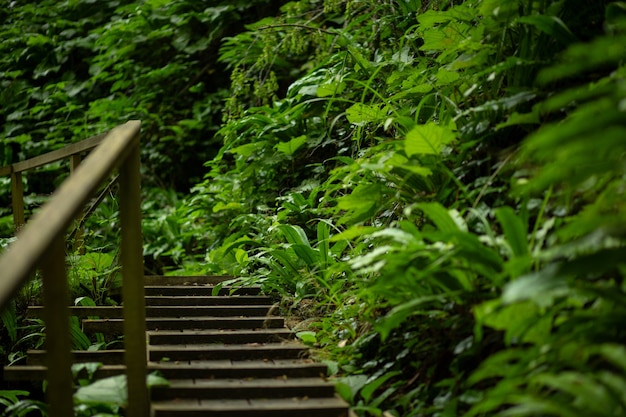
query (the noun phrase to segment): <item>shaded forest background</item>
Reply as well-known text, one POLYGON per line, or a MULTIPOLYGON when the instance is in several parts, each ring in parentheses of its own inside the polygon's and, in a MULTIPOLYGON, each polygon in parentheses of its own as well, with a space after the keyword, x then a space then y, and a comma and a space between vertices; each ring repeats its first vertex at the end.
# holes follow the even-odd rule
MULTIPOLYGON (((34 4, 0 1, 0 166, 22 160, 95 135, 133 118, 142 120, 144 250, 147 272, 179 274, 229 273, 283 297, 282 309, 302 319, 295 330, 302 341, 313 346, 338 382, 338 391, 362 416, 614 416, 626 413, 625 283, 626 67, 626 2, 603 0, 453 0, 149 1, 44 1, 34 4)), ((108 304, 118 276, 115 188, 88 223, 87 254, 69 254, 72 295, 108 304)), ((19 357, 28 328, 20 327, 22 306, 38 295, 36 284, 3 317, 2 348, 9 359, 19 357)), ((61 162, 27 176, 28 210, 34 211, 67 173, 61 162)), ((10 183, 0 178, 0 229, 3 246, 11 241, 10 183)))

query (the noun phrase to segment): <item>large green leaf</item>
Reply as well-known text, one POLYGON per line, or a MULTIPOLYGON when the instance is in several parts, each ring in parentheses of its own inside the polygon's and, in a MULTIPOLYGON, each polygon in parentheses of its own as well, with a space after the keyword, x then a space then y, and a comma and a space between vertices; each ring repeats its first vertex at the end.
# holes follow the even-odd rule
POLYGON ((529 252, 528 243, 528 233, 527 228, 522 219, 516 215, 514 210, 510 207, 501 207, 496 210, 496 217, 502 227, 506 241, 511 249, 513 256, 518 257, 526 256, 529 252))
POLYGON ((118 409, 124 406, 127 402, 126 375, 119 375, 99 380, 87 386, 79 388, 74 395, 74 399, 79 402, 93 405, 105 403, 115 407, 114 409, 118 409))
POLYGON ((323 221, 320 221, 317 226, 317 245, 321 266, 323 268, 327 268, 330 262, 330 249, 329 245, 330 241, 330 228, 329 224, 323 221))
POLYGON ((308 238, 302 227, 295 225, 290 225, 284 224, 277 227, 283 234, 289 243, 293 245, 301 245, 311 247, 308 238))
POLYGON ((428 154, 439 154, 444 146, 455 140, 456 136, 449 128, 441 126, 432 122, 422 125, 417 125, 407 133, 405 141, 405 151, 408 156, 428 154))
POLYGON ((372 183, 374 184, 361 183, 353 190, 351 194, 344 195, 337 200, 337 207, 348 212, 339 220, 339 224, 354 223, 365 220, 372 216, 379 207, 382 196, 382 188, 380 184, 372 183))
POLYGON ((420 203, 416 206, 425 213, 427 217, 431 220, 440 231, 446 233, 460 232, 458 224, 454 220, 449 212, 439 203, 434 202, 432 203, 420 203))
POLYGON ((555 16, 539 15, 527 15, 519 18, 517 22, 533 26, 557 40, 562 44, 566 46, 570 44, 578 41, 578 39, 570 30, 561 19, 555 16))
POLYGON ((289 156, 291 156, 308 141, 306 135, 302 135, 285 142, 281 142, 274 146, 278 151, 283 153, 289 156))
POLYGON ((356 103, 346 110, 346 115, 349 122, 358 125, 364 125, 367 123, 374 123, 379 122, 385 118, 387 113, 386 109, 382 109, 376 105, 369 105, 362 103, 356 103))

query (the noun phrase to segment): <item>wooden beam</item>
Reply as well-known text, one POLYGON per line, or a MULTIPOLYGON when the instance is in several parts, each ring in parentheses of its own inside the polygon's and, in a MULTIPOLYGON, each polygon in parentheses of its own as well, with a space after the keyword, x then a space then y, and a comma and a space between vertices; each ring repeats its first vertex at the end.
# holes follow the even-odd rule
POLYGON ((37 156, 24 161, 14 163, 12 166, 13 168, 13 172, 20 172, 40 167, 47 164, 70 157, 70 156, 91 150, 97 147, 108 134, 101 134, 79 142, 71 144, 61 149, 37 156))
POLYGON ((13 172, 11 176, 12 206, 14 223, 14 230, 16 234, 19 231, 25 222, 24 205, 24 195, 23 180, 21 172, 13 172))
POLYGON ((124 337, 126 374, 127 378, 128 402, 127 415, 133 417, 150 417, 150 404, 149 393, 146 382, 147 368, 146 318, 145 313, 143 263, 143 245, 141 225, 140 164, 140 147, 136 143, 120 168, 119 173, 119 199, 120 221, 122 238, 121 243, 120 259, 122 266, 122 295, 124 311, 124 337))
POLYGON ((58 235, 52 242, 42 260, 43 289, 44 297, 44 319, 46 328, 47 372, 48 385, 46 394, 48 398, 49 410, 48 417, 65 417, 73 415, 73 394, 74 390, 71 369, 72 361, 69 328, 69 316, 67 306, 69 295, 66 272, 64 235, 58 235))
MULTIPOLYGON (((75 220, 75 232, 73 236, 72 249, 73 247, 74 252, 78 252, 81 256, 85 254, 84 239, 84 226, 81 219, 75 220)), ((74 173, 82 161, 82 155, 79 153, 70 156, 70 174, 74 173)))

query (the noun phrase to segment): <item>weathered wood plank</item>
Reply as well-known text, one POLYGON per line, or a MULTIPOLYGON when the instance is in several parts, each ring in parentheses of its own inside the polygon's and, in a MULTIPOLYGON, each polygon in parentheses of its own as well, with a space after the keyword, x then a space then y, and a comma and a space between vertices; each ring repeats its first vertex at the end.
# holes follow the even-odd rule
MULTIPOLYGON (((224 317, 261 316, 265 315, 269 312, 270 306, 248 306, 244 305, 222 306, 178 306, 169 305, 165 306, 147 306, 145 309, 147 317, 155 318, 160 317, 191 317, 196 316, 209 317, 224 317)), ((68 309, 68 314, 79 318, 95 317, 100 318, 114 318, 118 319, 123 317, 123 306, 70 306, 68 309)), ((39 306, 29 306, 27 310, 28 317, 33 318, 39 318, 43 316, 43 307, 39 306)))
MULTIPOLYGON (((88 351, 81 351, 75 350, 71 351, 72 359, 74 363, 99 362, 108 365, 118 365, 124 363, 124 350, 120 349, 116 349, 114 350, 88 351)), ((45 365, 47 354, 46 350, 27 350, 27 365, 45 365)))
POLYGON ((62 235, 58 235, 51 243, 47 253, 42 257, 42 266, 44 305, 44 315, 46 342, 48 353, 45 362, 48 368, 47 378, 49 382, 46 394, 48 400, 50 417, 63 417, 73 414, 73 380, 71 370, 72 360, 70 352, 71 346, 69 322, 69 315, 63 310, 69 294, 66 269, 64 240, 62 235))
POLYGON ((293 332, 287 329, 259 329, 257 330, 216 330, 194 331, 152 331, 148 332, 148 341, 150 345, 169 344, 189 344, 226 343, 230 344, 239 343, 258 343, 275 342, 288 339, 292 339, 294 336, 293 332))
POLYGON ((319 378, 262 378, 253 380, 241 379, 188 379, 170 380, 170 387, 156 387, 152 389, 152 398, 161 400, 198 398, 207 399, 231 399, 276 398, 302 397, 306 396, 311 398, 332 397, 335 392, 334 385, 319 378))
POLYGON ((150 347, 149 354, 150 361, 159 361, 165 358, 173 361, 196 360, 210 360, 229 359, 233 360, 268 359, 294 359, 307 357, 308 352, 308 348, 302 344, 296 343, 272 343, 262 344, 254 343, 256 344, 238 345, 213 344, 173 345, 155 345, 150 347))
POLYGON ((20 172, 40 167, 69 157, 78 154, 89 151, 97 147, 103 140, 106 137, 107 133, 103 133, 89 138, 66 146, 64 148, 49 152, 45 154, 34 157, 24 161, 17 162, 12 165, 13 172, 20 172))
POLYGON ((181 303, 180 306, 172 305, 150 305, 146 307, 147 315, 152 318, 160 317, 164 318, 168 317, 172 318, 183 317, 258 317, 267 315, 270 311, 270 306, 250 306, 242 305, 210 306, 200 305, 181 303))
POLYGON ((24 202, 24 198, 23 194, 24 190, 22 172, 11 172, 11 185, 12 205, 14 224, 14 232, 17 233, 25 223, 24 202))
POLYGON ((209 285, 213 286, 234 278, 233 276, 217 275, 195 276, 172 276, 150 275, 146 275, 144 278, 144 285, 149 286, 167 286, 172 285, 177 286, 184 285, 188 286, 199 285, 209 285))
MULTIPOLYGON (((244 318, 234 317, 226 317, 222 318, 208 317, 172 318, 146 318, 146 329, 151 330, 204 329, 225 329, 229 328, 236 329, 277 328, 284 327, 284 319, 281 317, 267 316, 269 317, 248 317, 244 318)), ((83 327, 83 331, 90 333, 109 333, 120 334, 122 330, 123 319, 88 319, 82 321, 83 327)))
MULTIPOLYGON (((153 286, 145 286, 145 296, 213 296, 213 291, 215 287, 211 285, 204 286, 200 285, 187 285, 153 286)), ((246 287, 235 287, 225 286, 219 289, 218 296, 256 296, 261 293, 261 288, 256 286, 246 287)))
MULTIPOLYGON (((42 365, 14 365, 4 367, 4 380, 9 381, 41 381, 46 379, 47 367, 42 365)), ((100 379, 125 373, 126 367, 123 365, 102 365, 94 374, 94 379, 100 379)))
POLYGON ((120 261, 122 268, 122 289, 124 320, 123 319, 125 354, 124 361, 126 368, 128 402, 127 411, 128 416, 146 417, 150 415, 149 393, 146 382, 147 373, 146 368, 147 357, 146 348, 146 318, 144 294, 143 265, 143 246, 141 216, 141 192, 140 151, 138 142, 128 150, 127 156, 119 169, 119 206, 121 233, 120 261))
POLYGON ((175 296, 161 295, 159 296, 146 296, 146 305, 153 306, 205 306, 228 305, 273 305, 271 297, 257 296, 251 296, 241 295, 229 297, 205 295, 175 296))
POLYGON ((348 408, 345 402, 335 397, 329 398, 294 398, 271 400, 203 400, 199 403, 194 400, 183 400, 167 402, 153 402, 153 417, 179 417, 183 412, 185 417, 204 417, 208 415, 216 417, 265 417, 269 416, 276 417, 315 417, 348 417, 348 408))
MULTIPOLYGON (((326 367, 322 364, 316 363, 309 360, 303 360, 275 361, 240 361, 221 360, 217 361, 188 361, 176 363, 172 362, 156 363, 148 362, 148 371, 157 371, 167 379, 186 378, 212 379, 227 378, 240 378, 244 379, 257 378, 310 378, 323 377, 326 373, 326 367)), ((14 365, 4 367, 4 379, 8 381, 40 381, 46 378, 47 367, 43 365, 14 365)), ((109 364, 101 367, 94 376, 98 379, 125 373, 125 365, 109 364)))

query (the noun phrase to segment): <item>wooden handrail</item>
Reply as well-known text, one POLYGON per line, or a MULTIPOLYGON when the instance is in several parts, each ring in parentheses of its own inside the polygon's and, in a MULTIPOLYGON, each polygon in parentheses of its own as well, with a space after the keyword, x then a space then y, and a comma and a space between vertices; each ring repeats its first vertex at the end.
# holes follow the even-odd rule
MULTIPOLYGON (((0 309, 4 308, 37 268, 41 268, 43 277, 46 331, 46 348, 48 352, 48 396, 50 417, 65 417, 73 415, 70 338, 69 334, 68 297, 64 235, 68 228, 101 184, 118 168, 120 177, 120 218, 122 241, 120 257, 122 265, 125 347, 125 359, 127 371, 128 401, 127 415, 134 417, 147 417, 149 413, 149 403, 146 382, 146 365, 145 304, 143 290, 143 270, 140 201, 139 143, 140 121, 131 121, 117 127, 100 139, 101 143, 75 170, 63 183, 47 202, 18 233, 17 239, 0 258, 0 309)), ((33 166, 32 159, 30 164, 17 165, 19 169, 33 166)), ((33 165, 49 160, 41 156, 33 165)), ((63 153, 56 151, 56 158, 63 153)))
POLYGON ((0 175, 7 175, 16 172, 21 172, 39 167, 61 160, 66 159, 71 156, 92 150, 99 145, 107 134, 106 133, 97 135, 73 144, 68 145, 63 148, 41 155, 0 168, 0 175))
POLYGON ((70 158, 72 171, 77 167, 81 159, 80 155, 97 147, 107 134, 100 134, 57 150, 6 166, 0 168, 0 175, 11 175, 12 205, 15 231, 17 232, 25 222, 23 196, 23 183, 22 172, 33 169, 64 159, 70 158))

